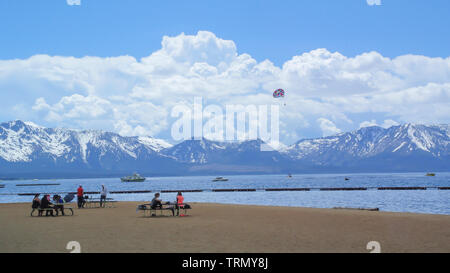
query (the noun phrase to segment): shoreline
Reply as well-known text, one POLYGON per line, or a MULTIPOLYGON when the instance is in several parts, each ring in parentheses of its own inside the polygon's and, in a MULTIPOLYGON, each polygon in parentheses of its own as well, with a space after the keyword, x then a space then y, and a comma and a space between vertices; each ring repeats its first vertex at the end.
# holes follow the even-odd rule
MULTIPOLYGON (((189 204, 212 205, 237 206, 250 207, 273 208, 286 208, 309 209, 327 210, 338 211, 364 211, 376 213, 402 214, 418 215, 445 216, 450 216, 450 214, 438 213, 423 213, 419 212, 397 211, 392 211, 380 210, 376 211, 370 210, 374 208, 347 207, 333 207, 325 208, 317 207, 295 206, 269 205, 251 204, 226 203, 209 202, 189 202, 189 204)), ((19 202, 1 203, 0 201, 0 209, 2 205, 10 205, 29 206, 32 202, 19 202)), ((122 203, 127 203, 140 204, 149 203, 149 201, 138 201, 131 200, 127 201, 116 201, 122 203)), ((76 200, 74 203, 73 201, 68 206, 76 208, 76 200)))
POLYGON ((65 246, 70 241, 79 241, 83 252, 195 252, 235 252, 239 253, 260 252, 290 253, 313 252, 355 252, 368 253, 366 246, 369 241, 380 241, 382 252, 450 252, 450 215, 335 209, 250 205, 240 205, 190 202, 193 208, 187 217, 160 216, 156 217, 142 217, 142 212, 136 213, 136 206, 144 202, 118 202, 116 208, 74 209, 75 215, 63 217, 30 217, 30 203, 16 203, 0 204, 0 252, 58 252, 67 253, 65 246))

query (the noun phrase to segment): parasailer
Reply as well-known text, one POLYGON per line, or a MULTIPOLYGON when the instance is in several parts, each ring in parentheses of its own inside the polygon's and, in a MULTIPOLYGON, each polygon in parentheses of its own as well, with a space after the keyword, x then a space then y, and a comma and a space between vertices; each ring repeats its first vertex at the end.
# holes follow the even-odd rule
MULTIPOLYGON (((279 99, 279 98, 283 99, 284 102, 285 92, 283 89, 278 89, 273 92, 273 96, 275 99, 279 99)), ((286 106, 286 103, 284 103, 284 106, 286 106)))
POLYGON ((273 92, 273 97, 276 98, 284 98, 285 94, 285 91, 282 89, 278 89, 273 92))

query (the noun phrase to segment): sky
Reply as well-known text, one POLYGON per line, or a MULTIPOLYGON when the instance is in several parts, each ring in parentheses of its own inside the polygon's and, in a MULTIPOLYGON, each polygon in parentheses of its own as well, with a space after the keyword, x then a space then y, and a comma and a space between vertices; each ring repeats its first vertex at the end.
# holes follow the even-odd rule
POLYGON ((433 124, 450 122, 450 1, 388 0, 242 1, 158 1, 138 0, 130 1, 108 0, 17 0, 0 2, 0 121, 20 119, 34 122, 43 126, 109 130, 125 135, 151 135, 172 142, 170 132, 174 119, 169 116, 174 105, 191 103, 195 96, 203 96, 205 104, 272 104, 272 91, 282 87, 286 92, 285 104, 280 111, 282 142, 290 144, 301 138, 326 136, 375 124, 386 127, 407 122, 433 124))

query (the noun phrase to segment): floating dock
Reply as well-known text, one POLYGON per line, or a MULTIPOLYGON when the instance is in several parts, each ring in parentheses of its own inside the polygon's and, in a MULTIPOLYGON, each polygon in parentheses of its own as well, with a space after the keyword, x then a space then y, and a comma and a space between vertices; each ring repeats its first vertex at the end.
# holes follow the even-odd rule
POLYGON ((310 188, 268 188, 266 189, 264 190, 266 191, 310 191, 310 188))
POLYGON ((47 184, 17 184, 15 185, 19 187, 20 186, 28 187, 35 186, 51 186, 60 185, 60 183, 49 183, 47 184))
POLYGON ((379 187, 378 190, 427 190, 427 187, 379 187))
POLYGON ((186 192, 202 192, 205 190, 161 190, 161 193, 171 193, 186 192))
POLYGON ((361 187, 354 187, 352 188, 320 188, 320 191, 356 191, 367 190, 367 188, 361 187))
POLYGON ((252 192, 256 191, 256 189, 212 189, 212 192, 252 192))

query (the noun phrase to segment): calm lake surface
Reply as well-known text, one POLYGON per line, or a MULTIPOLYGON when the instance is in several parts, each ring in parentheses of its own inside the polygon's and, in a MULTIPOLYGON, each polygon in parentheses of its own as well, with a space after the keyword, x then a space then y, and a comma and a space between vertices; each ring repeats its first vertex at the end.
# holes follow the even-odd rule
MULTIPOLYGON (((284 175, 240 175, 226 176, 229 182, 212 182, 213 176, 165 177, 148 177, 145 182, 129 183, 122 183, 119 178, 41 180, 36 181, 30 180, 0 181, 0 185, 5 185, 0 191, 0 203, 21 202, 30 202, 33 196, 19 196, 18 193, 60 193, 75 192, 78 186, 82 185, 85 191, 99 192, 103 183, 109 191, 125 191, 148 190, 154 191, 169 190, 204 190, 204 192, 183 193, 186 202, 210 202, 219 203, 288 206, 325 208, 340 207, 377 207, 384 211, 428 213, 450 215, 450 190, 438 190, 436 187, 450 187, 450 173, 436 173, 436 177, 428 177, 423 173, 412 173, 378 174, 314 174, 294 175, 291 179, 284 175), (381 187, 420 187, 434 187, 436 189, 418 190, 396 190, 382 191, 374 188, 381 187), (317 188, 337 188, 340 187, 366 187, 370 189, 363 191, 321 191, 317 188), (310 191, 292 191, 268 192, 263 190, 269 188, 314 188, 310 191), (257 192, 212 192, 211 189, 257 189, 257 192), (42 186, 17 186, 17 184, 44 184, 47 183, 60 183, 60 185, 42 186)), ((138 194, 112 194, 108 196, 120 201, 150 201, 154 193, 140 193, 138 194)), ((162 200, 171 201, 175 200, 176 193, 162 193, 162 200)))

